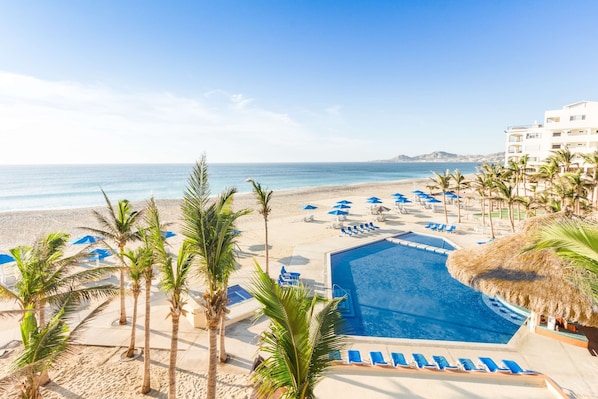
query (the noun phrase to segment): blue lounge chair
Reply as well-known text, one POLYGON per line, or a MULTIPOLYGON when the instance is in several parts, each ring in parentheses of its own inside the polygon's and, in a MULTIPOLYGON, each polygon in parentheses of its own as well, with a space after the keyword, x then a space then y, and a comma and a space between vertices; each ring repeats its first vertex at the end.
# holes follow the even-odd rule
POLYGON ((284 264, 281 268, 280 274, 284 277, 288 279, 294 280, 298 280, 300 278, 300 274, 302 273, 296 272, 288 272, 285 267, 284 264))
POLYGON ((371 231, 374 229, 369 228, 367 225, 361 224, 360 223, 359 228, 363 231, 371 231))
POLYGON ((279 275, 278 281, 278 285, 282 287, 288 287, 297 286, 298 284, 298 280, 292 279, 286 279, 283 275, 279 275))
POLYGON ((384 358, 382 352, 378 351, 373 351, 369 353, 370 357, 371 365, 376 366, 381 366, 388 367, 391 365, 384 358))
POLYGON ((456 225, 451 225, 444 231, 447 233, 454 233, 454 232, 456 229, 456 225))
POLYGON ((424 226, 426 229, 429 229, 436 226, 437 224, 433 222, 429 222, 428 225, 424 226))
POLYGON ((351 226, 347 226, 348 231, 349 231, 354 235, 355 235, 359 234, 359 230, 355 228, 354 228, 351 226))
POLYGON ((530 370, 526 370, 521 367, 516 361, 510 360, 502 360, 502 363, 509 369, 512 374, 525 375, 535 375, 539 374, 538 372, 530 370))
POLYGON ((358 231, 364 233, 362 232, 366 232, 366 230, 360 228, 356 225, 353 226, 353 231, 358 231))
POLYGON ((339 350, 336 350, 329 352, 329 359, 334 363, 343 363, 343 360, 341 354, 339 350))
POLYGON ((341 234, 348 236, 354 235, 353 234, 352 232, 347 230, 343 227, 341 227, 340 232, 341 230, 341 234))
POLYGON ((435 231, 439 228, 440 225, 435 223, 434 224, 434 225, 429 228, 430 230, 435 231))
POLYGON ((512 372, 509 369, 509 368, 497 366, 499 365, 491 358, 489 357, 479 357, 479 359, 481 363, 489 372, 510 373, 512 372))
POLYGON ((428 361, 424 355, 419 353, 413 353, 412 355, 415 362, 420 369, 439 369, 436 365, 429 362, 428 361))
POLYGON ((437 227, 436 231, 441 232, 443 232, 445 230, 446 226, 446 224, 441 224, 437 227))
POLYGON ((377 226, 376 226, 372 223, 374 222, 369 222, 367 225, 373 229, 378 229, 381 227, 377 226))
POLYGON ((446 358, 444 356, 440 355, 434 355, 432 357, 437 366, 440 370, 459 371, 461 370, 458 366, 450 364, 446 358))
POLYGON ((413 368, 415 364, 411 363, 408 363, 402 353, 395 352, 391 352, 392 366, 395 367, 413 368))
POLYGON ((365 364, 367 363, 363 361, 359 350, 349 350, 347 351, 348 355, 348 363, 351 364, 365 364))
POLYGON ((483 372, 487 371, 483 368, 480 368, 476 366, 472 360, 468 358, 459 358, 458 361, 463 367, 463 369, 469 372, 483 372))

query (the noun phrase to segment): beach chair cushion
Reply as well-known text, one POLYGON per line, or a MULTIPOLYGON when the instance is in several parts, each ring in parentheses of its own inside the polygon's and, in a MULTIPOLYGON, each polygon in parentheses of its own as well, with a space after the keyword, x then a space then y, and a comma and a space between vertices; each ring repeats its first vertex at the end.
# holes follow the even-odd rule
POLYGON ((413 353, 412 355, 415 362, 420 369, 438 369, 438 367, 434 364, 430 363, 423 354, 419 353, 413 353))
POLYGON ((408 363, 405 358, 403 354, 398 352, 391 352, 391 356, 392 362, 393 367, 401 367, 412 368, 415 366, 411 363, 408 363))
POLYGON ((458 361, 463 367, 464 370, 471 372, 484 372, 487 371, 483 368, 478 368, 471 359, 467 358, 459 358, 458 361))
POLYGON ((508 368, 504 367, 500 367, 492 358, 488 357, 479 357, 479 359, 482 365, 490 372, 494 372, 509 373, 511 372, 508 368))
POLYGON ((539 374, 538 372, 531 370, 526 370, 521 367, 516 361, 512 360, 502 360, 502 363, 509 369, 512 374, 527 375, 534 375, 539 374))
POLYGON ((383 355, 382 352, 378 351, 373 351, 371 352, 370 353, 370 360, 372 365, 377 366, 390 366, 390 364, 385 360, 383 355))
POLYGON ((440 355, 433 355, 432 357, 437 366, 440 370, 448 370, 455 371, 460 370, 458 366, 450 364, 446 358, 444 356, 440 355))
POLYGON ((361 357, 361 354, 359 350, 349 350, 347 351, 348 359, 348 363, 351 364, 365 364, 361 357))

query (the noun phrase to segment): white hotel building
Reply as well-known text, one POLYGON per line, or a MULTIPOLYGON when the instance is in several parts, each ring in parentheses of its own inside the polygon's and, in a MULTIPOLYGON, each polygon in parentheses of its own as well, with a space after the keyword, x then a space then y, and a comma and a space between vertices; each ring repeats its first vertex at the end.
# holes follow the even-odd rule
MULTIPOLYGON (((505 166, 511 160, 519 160, 523 155, 528 154, 528 169, 535 170, 556 150, 567 148, 573 153, 583 154, 598 151, 598 102, 592 101, 580 101, 563 107, 562 109, 546 111, 543 123, 526 126, 509 126, 505 132, 506 137, 505 166)), ((583 159, 577 159, 580 166, 584 167, 583 159)))

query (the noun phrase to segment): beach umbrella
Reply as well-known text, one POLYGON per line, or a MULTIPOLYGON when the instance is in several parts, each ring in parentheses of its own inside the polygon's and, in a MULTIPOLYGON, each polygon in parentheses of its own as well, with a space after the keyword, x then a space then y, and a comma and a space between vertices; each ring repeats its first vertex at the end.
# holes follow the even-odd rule
POLYGON ((91 244, 95 243, 102 240, 102 237, 89 235, 85 235, 72 242, 72 243, 76 245, 91 244))
POLYGON ((0 254, 0 265, 7 263, 14 262, 15 260, 11 255, 5 254, 0 254))
POLYGON ((405 197, 400 197, 395 200, 396 203, 410 203, 413 202, 409 199, 405 197))
POLYGON ((381 200, 380 198, 373 196, 368 198, 367 197, 366 201, 370 201, 381 200))
POLYGON ((405 196, 404 195, 400 193, 394 193, 390 195, 393 197, 401 198, 405 196))
POLYGON ((420 190, 412 190, 412 193, 417 194, 422 193, 422 191, 420 190))
POLYGON ((350 205, 342 204, 337 204, 333 206, 333 208, 338 209, 350 209, 351 207, 350 205))
POLYGON ((335 209, 330 211, 327 213, 334 216, 336 216, 348 215, 348 212, 339 209, 335 209))
POLYGON ((97 248, 90 251, 89 250, 90 257, 88 257, 88 259, 93 260, 101 260, 107 257, 112 256, 112 252, 110 250, 102 248, 97 248))
POLYGON ((379 204, 383 202, 378 198, 374 197, 373 197, 372 198, 368 198, 366 201, 371 204, 379 204))
POLYGON ((352 202, 347 200, 343 200, 345 199, 338 201, 337 200, 337 204, 343 204, 347 205, 348 204, 352 204, 352 202))
POLYGON ((534 236, 544 223, 555 221, 564 216, 560 214, 550 214, 528 219, 522 224, 516 233, 493 240, 482 245, 460 249, 451 252, 446 263, 449 273, 459 281, 491 297, 498 296, 513 304, 523 307, 539 314, 563 318, 580 323, 585 326, 598 327, 598 310, 593 305, 592 299, 574 285, 567 273, 567 264, 551 249, 522 251, 529 246, 534 236))
POLYGON ((308 204, 302 207, 303 210, 313 210, 317 209, 317 206, 311 205, 312 204, 308 204))
POLYGON ((169 238, 176 236, 176 234, 174 232, 170 231, 161 231, 161 233, 162 237, 166 239, 169 238))
POLYGON ((381 206, 372 207, 372 212, 376 213, 377 214, 382 214, 380 213, 384 212, 390 211, 390 209, 384 206, 379 205, 381 206))
POLYGON ((425 200, 429 203, 440 203, 443 202, 435 198, 431 197, 430 197, 425 200))

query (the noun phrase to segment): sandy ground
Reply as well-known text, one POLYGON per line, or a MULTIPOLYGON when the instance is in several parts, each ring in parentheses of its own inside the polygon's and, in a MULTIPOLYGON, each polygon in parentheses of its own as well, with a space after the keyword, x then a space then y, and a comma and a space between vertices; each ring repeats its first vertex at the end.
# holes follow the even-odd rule
MULTIPOLYGON (((324 252, 320 253, 320 242, 328 248, 345 248, 353 238, 341 237, 339 230, 332 227, 333 217, 327 213, 338 200, 345 199, 353 202, 346 225, 371 221, 381 226, 381 234, 409 230, 425 232, 424 226, 430 221, 445 222, 442 207, 432 210, 422 208, 416 204, 408 204, 408 214, 401 214, 394 209, 391 194, 399 192, 411 197, 414 189, 425 190, 429 179, 315 188, 274 192, 271 204, 272 212, 268 221, 270 258, 270 274, 276 278, 281 262, 290 266, 303 264, 301 270, 306 282, 321 291, 325 285, 324 252), (379 221, 370 213, 365 198, 377 195, 391 211, 387 212, 385 221, 379 221), (316 210, 306 211, 301 208, 308 203, 317 206, 316 210), (302 221, 306 215, 313 215, 314 220, 309 222, 302 221)), ((84 345, 73 346, 72 355, 58 364, 50 373, 52 382, 42 389, 45 398, 139 398, 144 396, 138 393, 141 385, 142 357, 126 362, 121 361, 122 348, 128 341, 126 333, 122 333, 116 341, 107 338, 116 336, 115 330, 122 327, 108 327, 104 331, 99 328, 87 333, 84 345)), ((90 208, 79 209, 0 213, 0 254, 18 245, 31 244, 35 238, 53 231, 66 231, 76 238, 87 233, 81 226, 97 226, 90 208)), ((219 367, 217 398, 249 398, 251 394, 248 376, 260 331, 265 327, 265 322, 252 324, 245 320, 227 330, 229 353, 239 353, 232 361, 219 367)), ((180 347, 177 378, 178 396, 184 398, 204 397, 205 393, 207 361, 206 333, 182 323, 182 343, 180 347)), ((152 390, 149 397, 167 398, 167 378, 169 327, 170 321, 163 318, 167 305, 156 289, 152 303, 152 337, 152 390)), ((246 283, 254 269, 254 260, 265 266, 264 218, 255 211, 239 221, 238 227, 241 231, 239 246, 239 269, 231 279, 231 284, 246 283)), ((457 232, 447 237, 460 246, 467 246, 488 238, 471 208, 463 210, 462 223, 458 224, 457 232)), ((0 361, 0 376, 7 374, 7 365, 19 353, 17 321, 0 323, 0 355, 3 347, 10 351, 9 355, 0 361)), ((178 234, 170 240, 175 251, 184 239, 180 233, 180 200, 158 200, 162 222, 172 223, 169 229, 178 234)), ((235 208, 257 209, 255 196, 249 194, 235 196, 235 208)), ((457 224, 456 207, 450 206, 449 224, 457 224)), ((107 316, 107 320, 116 317, 117 309, 113 308, 107 316)), ((506 234, 505 225, 499 224, 499 234, 506 234)), ((143 336, 139 334, 137 343, 141 344, 143 336)))

